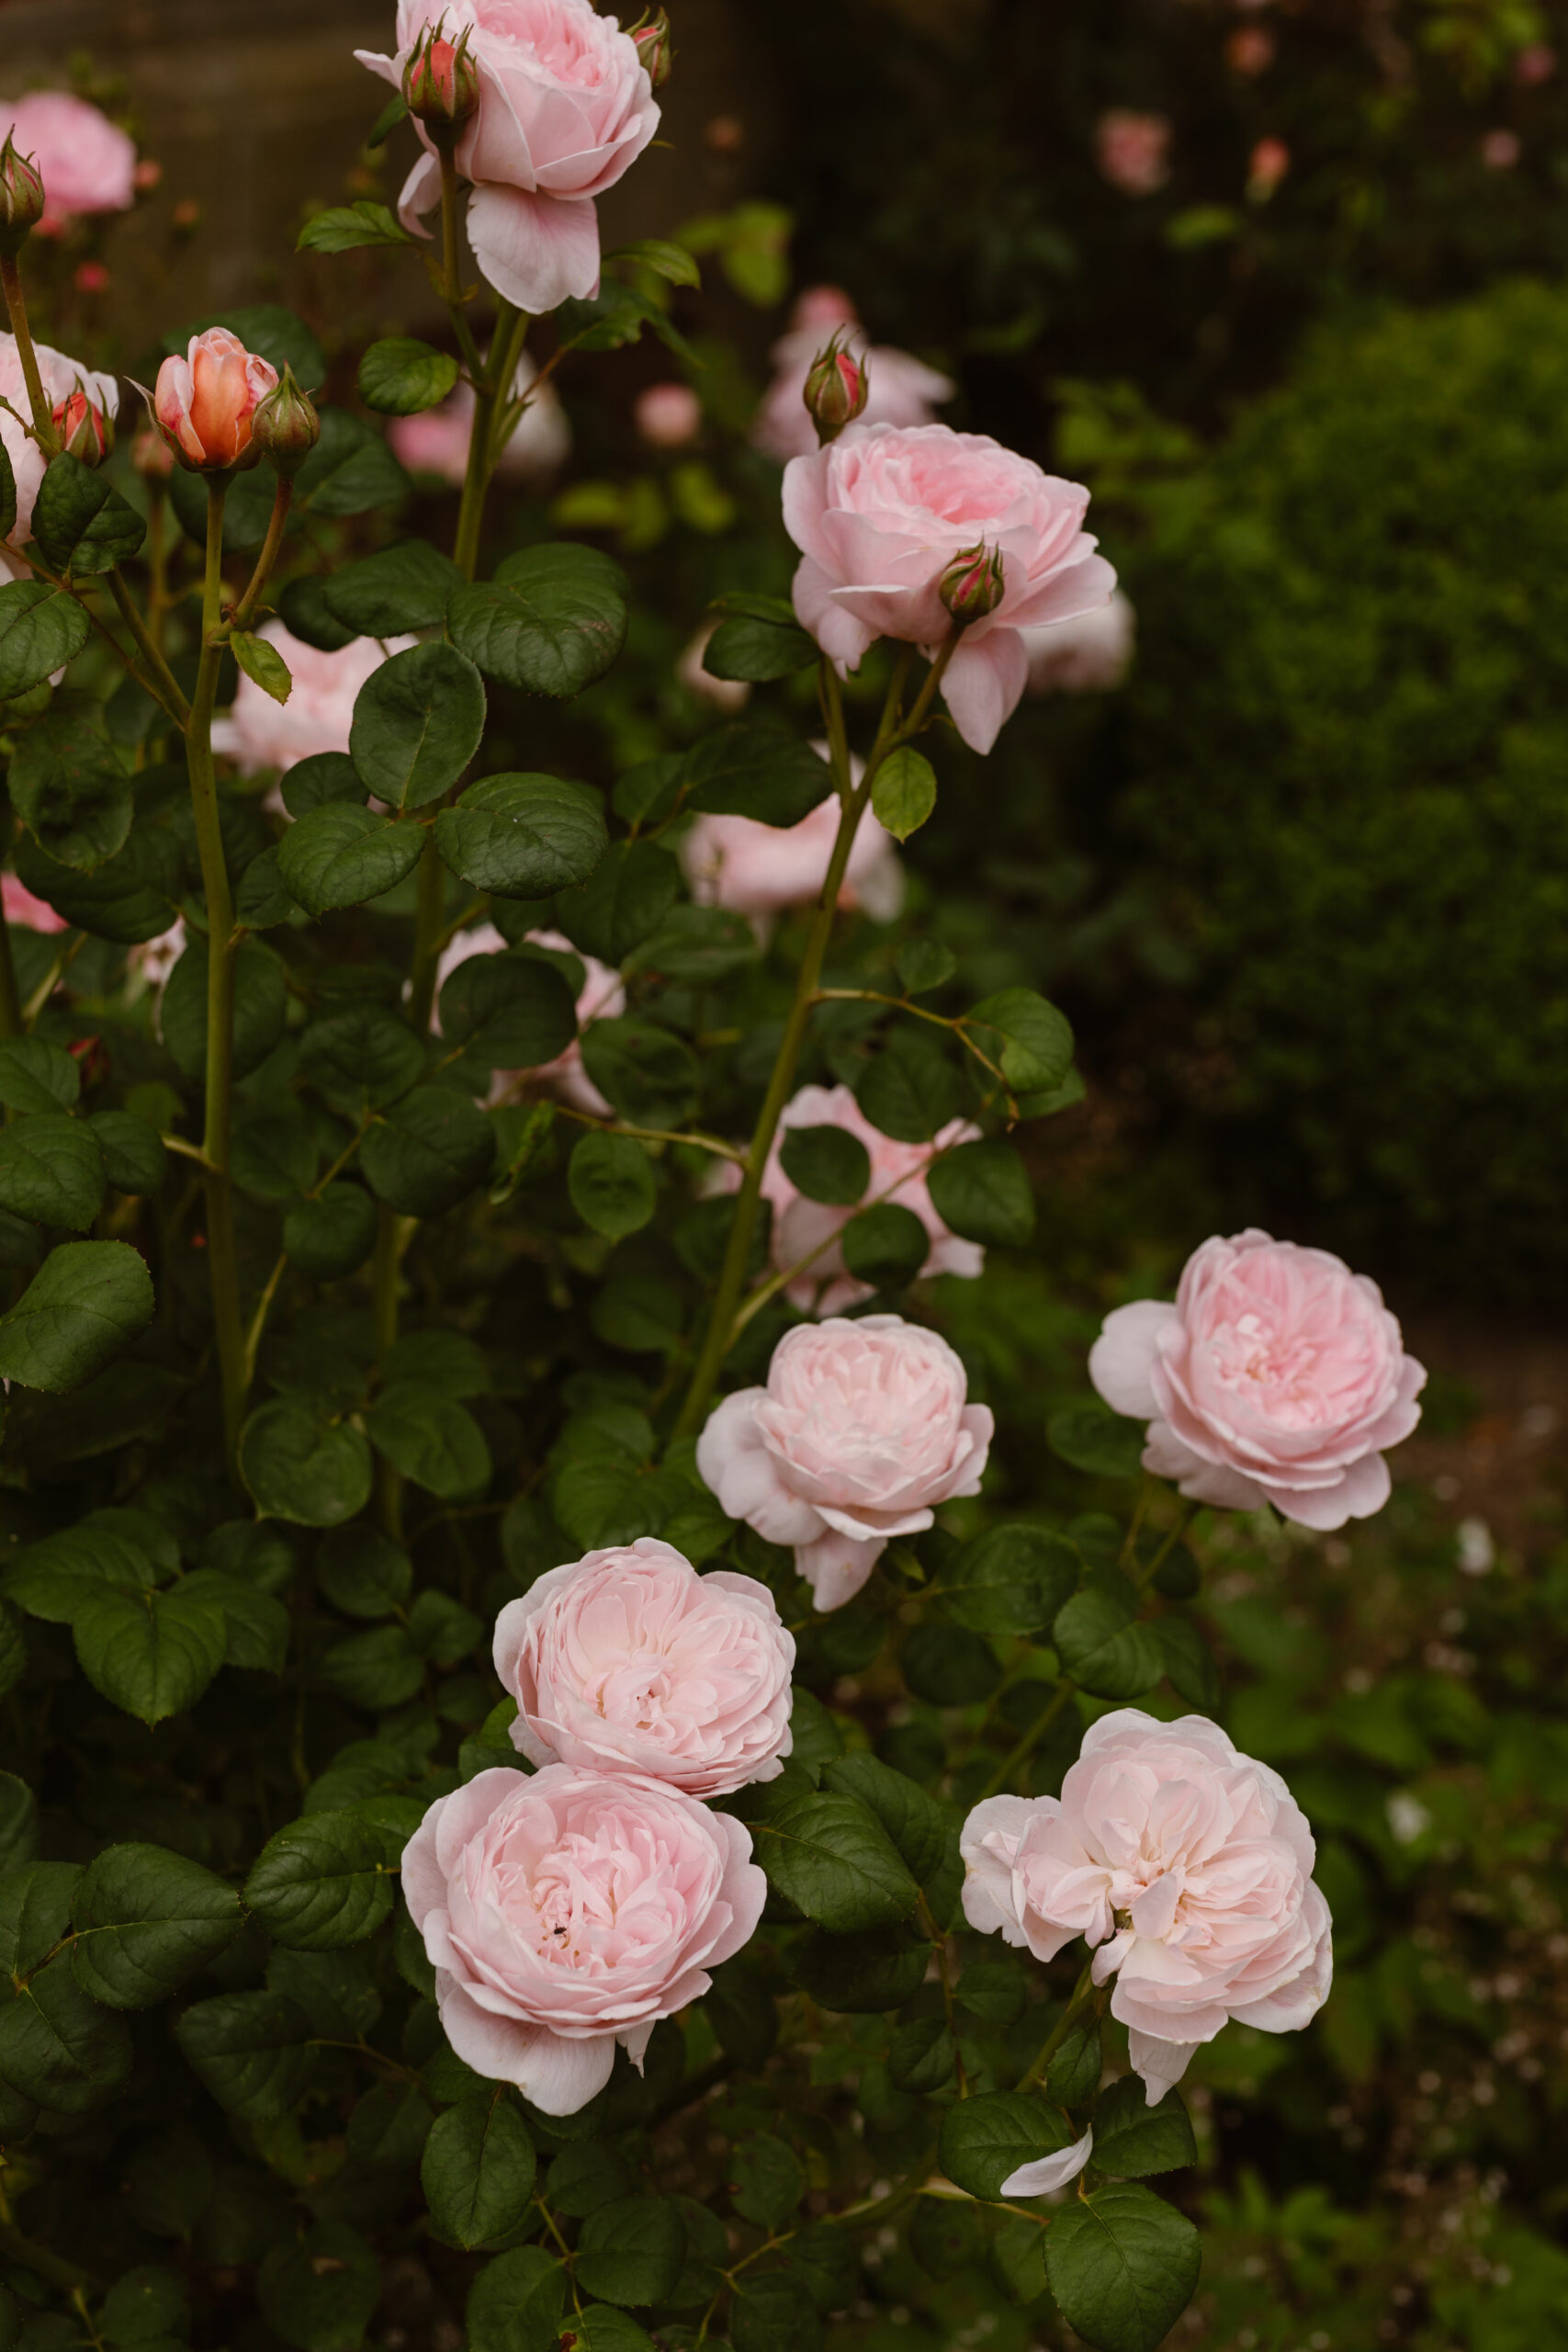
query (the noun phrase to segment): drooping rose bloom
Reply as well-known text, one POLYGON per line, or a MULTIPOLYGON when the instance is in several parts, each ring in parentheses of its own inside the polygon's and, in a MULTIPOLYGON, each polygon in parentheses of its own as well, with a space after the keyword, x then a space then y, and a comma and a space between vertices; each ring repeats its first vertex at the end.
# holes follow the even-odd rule
MULTIPOLYGON (((759 925, 784 910, 814 902, 822 893, 842 813, 837 795, 831 793, 794 827, 773 827, 739 815, 705 813, 695 818, 679 845, 682 860, 694 900, 750 915, 759 925)), ((861 909, 877 922, 892 922, 902 906, 906 881, 895 843, 868 806, 857 826, 839 897, 840 909, 861 909)), ((852 780, 859 785, 864 764, 856 758, 852 764, 852 780)), ((828 748, 819 742, 812 747, 826 760, 828 748)))
POLYGON ((816 451, 819 436, 802 397, 809 368, 836 327, 849 330, 845 349, 864 366, 867 380, 867 404, 857 421, 863 425, 919 426, 934 422, 936 409, 953 397, 955 387, 946 376, 897 347, 870 346, 852 302, 840 288, 819 287, 804 291, 796 304, 790 331, 772 347, 774 373, 750 428, 753 444, 783 463, 816 451))
MULTIPOLYGON (((455 152, 457 170, 472 187, 466 232, 482 275, 498 293, 536 316, 596 290, 600 274, 600 243, 595 198, 615 183, 653 138, 660 116, 637 45, 612 17, 597 15, 590 0, 398 0, 395 56, 356 51, 357 60, 400 91, 405 62, 426 27, 443 19, 446 38, 456 45, 465 34, 479 75, 479 107, 462 127, 455 152)), ((422 218, 440 203, 440 164, 425 130, 416 123, 424 152, 409 175, 400 199, 400 216, 409 232, 426 235, 422 218)))
POLYGON ((697 1469, 728 1515, 747 1521, 767 1542, 795 1547, 797 1573, 811 1585, 818 1611, 841 1607, 863 1587, 889 1539, 931 1527, 936 1504, 978 1492, 995 1424, 990 1408, 967 1403, 967 1378, 960 1358, 940 1336, 895 1315, 830 1319, 788 1330, 773 1351, 766 1385, 734 1392, 713 1409, 697 1445, 697 1469))
MULTIPOLYGON (((395 455, 412 473, 433 476, 456 488, 465 481, 475 401, 472 386, 462 381, 446 400, 429 411, 391 420, 388 438, 395 455)), ((570 456, 572 437, 570 421, 553 383, 546 381, 524 411, 497 460, 496 475, 524 486, 547 487, 570 456)), ((534 362, 525 354, 513 379, 514 396, 526 390, 537 374, 534 362)))
POLYGON ((363 637, 334 651, 323 651, 295 637, 281 620, 273 619, 255 632, 276 650, 292 673, 293 684, 288 702, 280 705, 242 673, 230 714, 213 724, 212 744, 248 775, 271 766, 285 771, 305 758, 329 752, 347 753, 355 703, 362 685, 389 655, 411 648, 417 640, 405 635, 385 642, 363 637))
POLYGON ((1139 197, 1156 192, 1169 178, 1170 119, 1160 114, 1113 107, 1101 116, 1096 127, 1096 156, 1101 175, 1111 186, 1127 196, 1139 197))
POLYGON ((88 101, 65 91, 41 91, 13 101, 0 101, 0 144, 8 132, 18 154, 34 159, 44 187, 45 209, 38 230, 45 235, 59 235, 73 217, 130 209, 135 198, 136 149, 130 135, 88 101))
POLYGON ((487 1770, 432 1805, 401 1856, 403 1894, 436 1973, 436 1996, 446 2037, 457 2054, 488 2079, 512 2082, 546 2114, 574 2114, 608 2082, 618 2041, 639 2069, 653 2026, 706 1993, 713 1969, 750 1939, 767 1892, 745 1826, 671 1787, 630 1772, 607 1774, 553 1764, 530 1777, 506 1767, 487 1770))
MULTIPOLYGON (((543 1091, 597 1118, 613 1116, 612 1107, 588 1077, 581 1054, 581 1034, 597 1018, 618 1018, 626 1010, 626 991, 619 973, 573 946, 562 933, 540 929, 525 934, 527 944, 576 957, 583 968, 584 978, 577 1001, 578 1035, 552 1062, 528 1072, 497 1071, 491 1085, 494 1098, 507 1094, 520 1078, 527 1077, 543 1091)), ((502 953, 510 944, 494 924, 483 923, 454 935, 437 961, 435 1010, 432 1025, 439 1035, 439 992, 449 974, 472 956, 502 953)))
POLYGON ((1426 1371, 1403 1347, 1401 1330, 1376 1285, 1328 1252, 1277 1240, 1250 1228, 1233 1238, 1212 1238, 1187 1261, 1174 1303, 1138 1301, 1112 1311, 1089 1355, 1089 1374, 1100 1395, 1117 1411, 1149 1422, 1143 1464, 1192 1499, 1224 1508, 1256 1509, 1271 1502, 1286 1519, 1324 1532, 1378 1511, 1388 1499, 1392 1481, 1382 1451, 1409 1436, 1418 1423, 1426 1371))
POLYGON ((1024 691, 1029 667, 1021 629, 1065 619, 1107 603, 1116 576, 1082 527, 1089 492, 1051 476, 987 436, 956 433, 940 424, 908 430, 852 425, 833 443, 785 468, 784 489, 784 525, 802 553, 793 589, 795 615, 840 671, 855 668, 879 636, 910 641, 932 658, 950 630, 938 583, 953 560, 982 542, 998 551, 1004 570, 1004 592, 995 609, 965 628, 942 679, 942 695, 959 731, 976 751, 987 752, 1024 691))
POLYGON ((767 1589, 749 1577, 722 1570, 701 1576, 672 1546, 647 1537, 551 1570, 500 1612, 493 1639, 496 1672, 520 1709, 511 1736, 533 1764, 562 1763, 605 1771, 633 1770, 705 1799, 777 1777, 791 1747, 791 1679, 795 1646, 767 1589))
POLYGON ((1092 1724, 1057 1797, 986 1799, 970 1813, 960 1839, 966 1872, 963 1901, 968 1923, 1047 1962, 1079 1934, 1094 1951, 1093 1982, 1115 1976, 1111 2013, 1129 2028, 1132 2063, 1153 2106, 1181 2077, 1194 2052, 1233 2019, 1271 2033, 1303 2028, 1326 1998, 1332 1976, 1331 1914, 1312 1876, 1316 1853, 1310 1828, 1282 1780, 1269 1768, 1238 1753, 1224 1732, 1201 1715, 1163 1724, 1136 1709, 1120 1709, 1092 1724))
POLYGON ((1135 612, 1130 601, 1119 588, 1108 604, 1062 622, 1021 631, 1028 662, 1028 691, 1032 695, 1110 691, 1122 684, 1131 666, 1136 636, 1135 612))
POLYGON ((22 926, 40 933, 57 933, 70 928, 68 922, 51 907, 30 892, 16 875, 7 870, 0 879, 0 900, 6 924, 22 926))
POLYGON ((151 404, 152 420, 179 462, 195 470, 218 471, 252 462, 252 422, 256 407, 278 383, 276 372, 265 359, 248 351, 240 338, 223 327, 211 327, 190 338, 186 356, 172 355, 161 364, 151 404))
MULTIPOLYGON (((29 397, 15 337, 0 332, 0 394, 10 406, 0 410, 0 438, 10 459, 17 492, 17 520, 10 537, 18 546, 30 537, 33 508, 47 462, 44 454, 25 431, 21 419, 30 419, 29 397)), ((118 414, 120 387, 115 377, 91 369, 45 345, 37 343, 35 349, 43 389, 52 409, 70 401, 80 390, 100 414, 112 422, 118 414)))
POLYGON ((634 422, 640 436, 650 447, 671 450, 687 447, 696 439, 702 424, 702 407, 698 394, 687 384, 670 380, 646 387, 638 395, 634 405, 634 422))

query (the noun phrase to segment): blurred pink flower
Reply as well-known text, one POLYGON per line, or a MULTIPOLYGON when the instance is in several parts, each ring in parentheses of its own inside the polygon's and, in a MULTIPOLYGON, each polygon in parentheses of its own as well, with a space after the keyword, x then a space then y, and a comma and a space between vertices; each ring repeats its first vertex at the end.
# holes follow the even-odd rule
POLYGON ((6 923, 23 926, 41 933, 56 933, 70 928, 67 921, 51 907, 33 895, 15 875, 7 871, 0 879, 0 899, 6 923))
POLYGON ((702 404, 696 392, 688 385, 674 380, 647 386, 638 395, 634 406, 634 418, 637 433, 649 447, 661 449, 677 449, 690 445, 696 438, 702 424, 702 404))
POLYGON ((1124 195, 1139 197, 1156 192, 1168 181, 1172 124, 1165 115, 1114 107, 1101 116, 1096 127, 1096 153, 1100 171, 1106 181, 1124 195))
POLYGON ((287 704, 280 705, 247 676, 241 675, 231 712, 213 725, 213 748, 233 760, 245 775, 273 766, 285 771, 300 760, 327 752, 347 752, 355 700, 362 685, 390 654, 409 649, 416 639, 404 636, 381 642, 362 637, 337 651, 323 651, 297 639, 280 620, 273 619, 257 633, 276 650, 289 669, 294 683, 287 704))
POLYGON ((1250 201, 1262 202, 1270 198, 1290 170, 1292 158, 1289 147, 1280 140, 1272 136, 1260 139, 1253 149, 1249 162, 1247 193, 1250 201))
MULTIPOLYGON (((526 1072, 497 1071, 492 1085, 492 1096, 499 1099, 510 1092, 519 1078, 527 1077, 537 1086, 594 1117, 612 1117, 612 1107, 588 1077, 582 1061, 581 1034, 596 1018, 618 1018, 626 1010, 625 988, 618 972, 579 949, 561 933, 547 929, 526 933, 526 944, 575 957, 583 967, 583 982, 577 1000, 578 1035, 554 1061, 526 1072)), ((457 933, 442 952, 437 967, 433 1028, 440 1035, 439 1000, 441 988, 453 971, 473 956, 504 953, 510 944, 496 926, 487 922, 457 933)))
POLYGON ((1243 27, 1232 32, 1225 44, 1226 60, 1233 71, 1244 78, 1254 78, 1267 70, 1273 61, 1276 51, 1274 37, 1265 28, 1243 27))
POLYGON ((1119 588, 1108 604, 1064 621, 1021 630, 1029 662, 1028 693, 1034 697, 1054 693, 1084 693, 1113 690, 1123 682, 1132 664, 1136 631, 1135 612, 1130 601, 1119 588))
MULTIPOLYGON (((432 410, 392 420, 388 437, 395 455, 411 473, 433 476, 456 488, 465 480, 475 399, 471 386, 462 381, 446 400, 432 410)), ((547 485, 568 458, 571 446, 571 427, 553 384, 546 383, 528 403, 500 456, 497 475, 525 484, 547 485)), ((525 356, 514 379, 514 396, 523 393, 533 382, 536 371, 531 359, 525 356)))
POLYGON ((130 209, 134 200, 136 164, 135 141, 93 105, 67 91, 42 91, 11 101, 0 101, 0 142, 8 130, 18 154, 34 158, 44 186, 45 209, 39 227, 44 234, 59 234, 72 217, 130 209))
POLYGON ((733 715, 744 707, 752 689, 745 681, 719 679, 705 669, 703 657, 718 624, 715 621, 704 623, 684 649, 675 665, 676 679, 692 693, 719 711, 733 715))
POLYGON ((1518 51, 1514 61, 1514 73, 1517 82, 1527 87, 1537 86, 1551 78, 1557 70, 1558 61, 1556 51, 1545 42, 1532 42, 1518 51))
POLYGON ((1517 133, 1508 128, 1497 128, 1486 132, 1480 144, 1480 158, 1486 168, 1495 171, 1510 170, 1517 164, 1522 150, 1521 141, 1517 133))
MULTIPOLYGON (((737 815, 698 815, 681 842, 681 855, 694 899, 761 919, 814 900, 823 888, 841 813, 837 796, 830 794, 793 827, 776 828, 737 815)), ((850 854, 839 902, 845 909, 860 907, 876 922, 891 922, 903 903, 904 876, 894 842, 868 807, 862 817, 850 854)), ((857 781, 863 766, 857 759, 852 770, 857 781)), ((813 746, 826 761, 826 745, 813 746)))
POLYGON ((936 408, 952 398, 955 389, 951 380, 909 354, 892 347, 869 347, 852 304, 840 288, 821 287, 805 291, 795 305, 790 332, 772 347, 775 372, 752 424, 752 443, 782 462, 817 451, 819 436, 802 396, 810 367, 836 328, 850 329, 847 350, 865 365, 868 403, 857 421, 860 424, 921 425, 934 422, 936 408))

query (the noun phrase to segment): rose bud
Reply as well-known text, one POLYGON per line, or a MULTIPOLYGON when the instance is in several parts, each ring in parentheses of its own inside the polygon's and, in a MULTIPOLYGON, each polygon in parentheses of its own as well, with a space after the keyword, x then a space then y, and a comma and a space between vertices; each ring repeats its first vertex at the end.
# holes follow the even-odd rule
POLYGON ((956 624, 964 625, 986 617, 1000 605, 1006 592, 1005 570, 1000 548, 981 543, 960 552, 943 571, 939 585, 940 599, 956 624))
POLYGON ((287 362, 281 382, 258 403, 252 421, 252 446, 265 457, 281 478, 291 481, 319 441, 321 429, 318 413, 311 401, 299 387, 287 362))
POLYGON ((152 422, 178 461, 188 469, 212 473, 249 468, 262 454, 252 439, 255 409, 278 382, 275 369, 228 330, 214 326, 190 339, 186 356, 167 357, 160 368, 154 392, 148 398, 152 422))
POLYGON ((35 160, 19 156, 8 133, 0 151, 0 254, 10 261, 16 259, 28 234, 42 219, 45 207, 44 187, 35 160))
POLYGON ((53 424, 62 450, 89 467, 96 467, 113 452, 115 442, 114 420, 91 400, 78 379, 77 388, 53 408, 53 424))
POLYGON ((467 32, 456 44, 444 37, 444 17, 412 50, 403 74, 403 94, 410 111, 438 145, 454 143, 458 127, 478 110, 480 96, 478 69, 468 51, 467 32))
POLYGON ((673 55, 669 18, 664 9, 660 7, 650 21, 631 30, 630 36, 637 47, 649 79, 651 89, 657 93, 668 83, 671 70, 673 55))
POLYGON ((843 330, 838 330, 810 366, 803 390, 804 404, 815 422, 820 446, 832 442, 848 424, 863 413, 869 394, 869 375, 864 361, 846 348, 843 330))

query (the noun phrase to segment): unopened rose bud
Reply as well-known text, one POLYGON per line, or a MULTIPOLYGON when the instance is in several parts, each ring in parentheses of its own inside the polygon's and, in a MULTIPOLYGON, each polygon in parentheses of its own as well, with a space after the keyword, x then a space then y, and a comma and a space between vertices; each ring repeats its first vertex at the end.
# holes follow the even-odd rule
POLYGON ((258 403, 252 421, 252 442, 283 479, 292 481, 320 439, 320 419, 312 402, 298 385, 287 362, 281 382, 258 403))
POLYGON ((1001 548, 981 542, 956 556, 942 573, 938 588, 942 602, 955 622, 964 626, 987 616, 999 606, 1007 589, 1001 548))
POLYGON ((478 69, 468 51, 467 31, 456 43, 446 38, 444 18, 426 29, 410 55, 403 72, 403 96, 410 111, 439 147, 454 144, 459 127, 477 111, 480 100, 478 69))
POLYGON ((644 66, 649 74, 652 90, 657 94, 670 79, 673 58, 670 22, 665 11, 661 6, 649 22, 632 29, 630 36, 637 49, 644 66))
POLYGON ((53 408, 53 424, 62 450, 89 467, 96 467, 112 453, 116 443, 113 420, 93 402, 79 382, 73 392, 53 408))
POLYGON ((17 154, 9 133, 0 148, 0 256, 15 261, 28 233, 43 216, 45 202, 42 180, 35 161, 17 154))
POLYGON ((172 356, 162 363, 153 393, 147 395, 152 421, 179 463, 188 469, 215 474, 254 465, 261 453, 252 437, 255 410, 279 382, 275 369, 228 330, 216 326, 190 338, 186 356, 172 356))
POLYGON ((845 329, 837 330, 808 369, 803 390, 804 404, 815 422, 820 445, 829 443, 864 412, 869 395, 869 373, 864 360, 852 353, 845 345, 845 329))

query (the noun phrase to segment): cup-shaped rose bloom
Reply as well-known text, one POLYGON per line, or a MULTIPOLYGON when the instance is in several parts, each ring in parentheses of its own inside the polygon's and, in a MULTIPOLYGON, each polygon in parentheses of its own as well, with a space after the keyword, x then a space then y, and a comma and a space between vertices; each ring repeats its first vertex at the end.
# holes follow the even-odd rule
MULTIPOLYGON (((563 933, 538 929, 525 933, 525 943, 576 959, 583 975, 575 1003, 579 1033, 562 1053, 550 1062, 528 1071, 496 1071, 492 1084, 491 1098, 498 1100, 511 1093, 518 1079, 526 1078, 538 1089, 598 1119, 614 1116, 612 1107, 589 1078, 582 1059, 581 1039, 584 1030, 598 1018, 618 1018, 626 1010, 626 989, 618 972, 572 945, 563 933)), ((484 923, 457 934, 440 955, 436 977, 436 1008, 432 1025, 439 1035, 439 991, 451 972, 472 956, 504 953, 510 944, 493 924, 484 923)))
MULTIPOLYGON (((775 827, 733 814, 699 814, 684 834, 679 849, 694 899, 750 915, 759 929, 783 910, 813 903, 819 898, 835 846, 841 810, 837 796, 831 793, 794 827, 775 827)), ((903 904, 906 879, 896 844, 868 806, 857 827, 838 899, 841 910, 862 910, 876 922, 892 922, 903 904)), ((852 761, 852 781, 860 783, 864 763, 852 761)), ((827 761, 827 746, 812 746, 827 761)))
POLYGON ((1328 1252, 1281 1241, 1251 1228, 1232 1238, 1212 1238, 1187 1261, 1174 1303, 1140 1301, 1112 1311, 1089 1355, 1089 1377, 1114 1410, 1149 1422, 1143 1465, 1156 1476, 1174 1479, 1188 1498, 1224 1508, 1256 1509, 1271 1502, 1285 1519, 1326 1532, 1379 1510, 1388 1499, 1392 1480, 1381 1450, 1409 1437, 1419 1419, 1426 1369, 1404 1351, 1401 1331, 1376 1285, 1328 1252))
POLYGON ((952 626, 939 590, 943 574, 957 557, 982 542, 999 555, 1006 585, 995 608, 963 629, 941 688, 958 731, 976 751, 987 752, 1025 689, 1029 667, 1021 629, 1067 618, 1107 603, 1116 577, 1081 526, 1089 498, 1086 489, 1050 476, 987 436, 956 433, 940 424, 910 430, 858 424, 815 454, 792 459, 784 477, 785 527, 803 555, 792 590, 796 616, 840 671, 855 668, 878 637, 910 641, 932 658, 952 626))
POLYGON ((767 1589, 749 1577, 722 1570, 701 1576, 680 1552, 653 1538, 640 1538, 629 1546, 599 1550, 540 1577, 525 1596, 505 1605, 494 1628, 495 1671, 519 1705, 512 1734, 514 1744, 536 1766, 555 1762, 605 1771, 635 1771, 704 1799, 723 1795, 752 1781, 775 1779, 791 1747, 791 1679, 795 1646, 767 1589))
POLYGON ((160 367, 151 404, 153 423, 178 460, 191 469, 216 472, 253 464, 260 453, 252 447, 252 420, 258 403, 278 385, 276 371, 226 328, 211 327, 190 338, 186 356, 171 355, 160 367))
POLYGON ((1031 695, 1108 692, 1122 684, 1131 667, 1135 645, 1136 625, 1134 607, 1119 588, 1108 604, 1059 623, 1031 628, 1022 633, 1028 662, 1028 691, 1031 695))
POLYGON ((280 705, 246 675, 241 674, 229 715, 213 725, 213 748, 232 759, 245 775, 274 767, 285 771, 305 758, 330 752, 347 753, 355 699, 367 680, 390 655, 411 648, 417 640, 409 635, 382 640, 363 637, 334 651, 326 651, 304 643, 276 618, 255 632, 275 648, 289 668, 294 683, 288 702, 280 705))
POLYGON ((767 1889, 744 1826, 675 1789, 639 1775, 602 1773, 555 1764, 530 1777, 506 1767, 485 1771, 431 1806, 401 1856, 403 1895, 434 1971, 441 2019, 454 2052, 486 2078, 512 2082, 543 2112, 564 2116, 582 2108, 609 2080, 617 2041, 639 2068, 654 2025, 707 1992, 711 1969, 740 1951, 757 1927, 767 1889))
MULTIPOLYGON (((660 115, 638 47, 613 17, 597 15, 590 0, 399 0, 394 57, 356 51, 358 61, 399 90, 409 56, 427 27, 441 21, 448 42, 465 38, 479 80, 479 107, 461 127, 454 153, 457 172, 472 185, 466 232, 480 270, 494 290, 533 315, 555 310, 563 300, 593 294, 600 276, 600 243, 595 198, 617 182, 654 136, 660 115)), ((410 232, 425 234, 421 217, 441 202, 439 157, 423 126, 416 124, 424 150, 400 191, 400 216, 410 232)))
POLYGON ((818 1611, 836 1610, 861 1589, 890 1538, 931 1528, 937 1504, 978 1493, 995 1423, 988 1408, 968 1404, 966 1374, 957 1353, 936 1334, 894 1315, 830 1319, 787 1331, 773 1351, 766 1385, 736 1391, 715 1408, 697 1443, 698 1471, 728 1515, 747 1521, 768 1542, 795 1548, 797 1573, 811 1585, 818 1611))
MULTIPOLYGON (((10 406, 0 410, 0 439, 11 462, 17 494, 17 519, 10 537, 18 546, 29 537, 33 508, 48 459, 25 429, 21 419, 31 417, 29 396, 15 336, 0 332, 0 394, 10 406)), ((44 391, 52 412, 81 393, 110 427, 119 413, 119 385, 115 376, 93 370, 47 345, 36 344, 35 348, 44 391)))
POLYGON ((867 402, 857 423, 910 428, 934 422, 936 409, 953 397, 955 388, 951 379, 911 355, 895 347, 872 346, 848 297, 839 288, 820 287, 806 289, 795 305, 790 332, 773 346, 773 375, 751 426, 752 444, 783 463, 817 450, 819 435, 803 398, 808 370, 835 327, 846 331, 845 352, 865 369, 867 402))
POLYGON ((1225 1733, 1200 1715, 1163 1724, 1133 1708, 1106 1714, 1089 1729, 1057 1797, 986 1799, 968 1815, 960 1840, 966 1871, 963 1900, 968 1923, 1047 1962, 1079 1934, 1094 1951, 1093 1982, 1115 1978, 1110 2010, 1129 2028, 1132 2061, 1154 2105, 1182 2075, 1196 2047, 1213 2039, 1231 2018, 1270 2032, 1295 2030, 1308 2023, 1327 1996, 1332 1976, 1331 1914, 1312 1876, 1316 1849, 1307 1822, 1278 1773, 1236 1751, 1225 1733))
POLYGON ((0 142, 9 132, 17 153, 33 158, 43 185, 45 204, 39 228, 42 234, 59 234, 73 217, 130 209, 135 196, 136 148, 130 135, 88 101, 65 91, 41 91, 0 104, 0 142))

